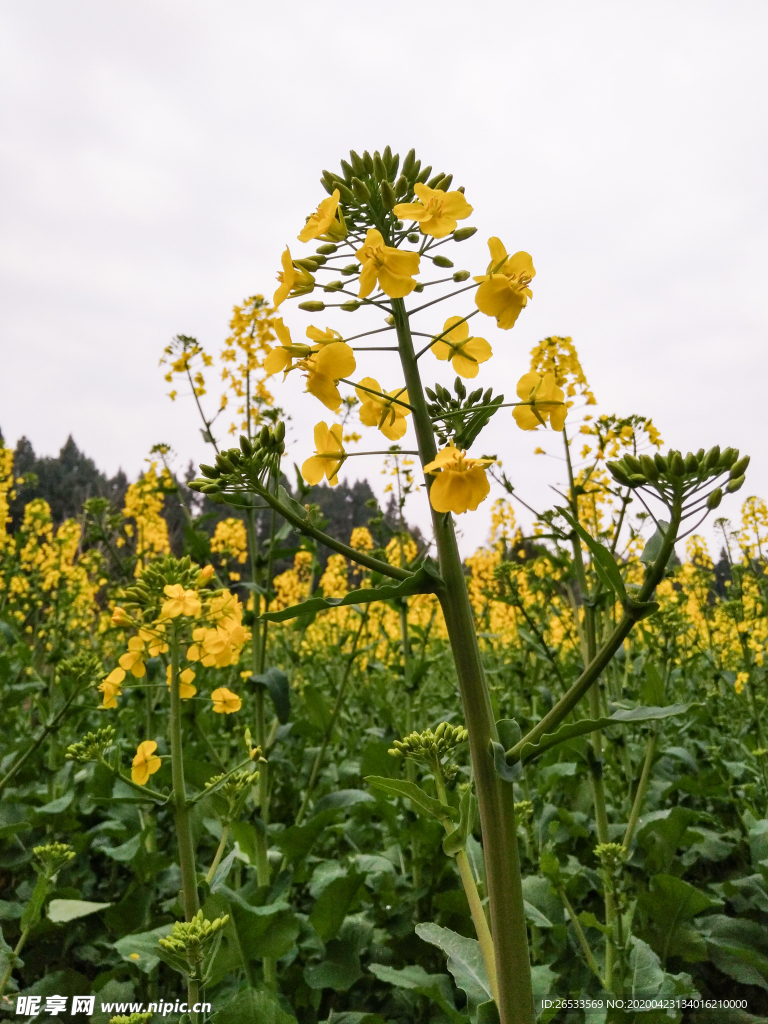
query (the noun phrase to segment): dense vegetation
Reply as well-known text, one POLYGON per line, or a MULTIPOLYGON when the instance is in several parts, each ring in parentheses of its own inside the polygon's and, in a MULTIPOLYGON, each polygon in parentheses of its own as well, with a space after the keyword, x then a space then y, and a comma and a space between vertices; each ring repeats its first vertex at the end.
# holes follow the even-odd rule
MULTIPOLYGON (((343 431, 314 433, 331 486, 313 486, 312 458, 293 476, 281 462, 284 415, 265 388, 275 338, 286 348, 283 321, 260 296, 236 308, 221 362, 241 447, 222 451, 217 416, 208 416, 204 373, 213 361, 194 340, 180 336, 168 350, 169 380, 187 380, 217 454, 214 466, 177 478, 167 446, 157 445, 146 473, 108 480, 68 441, 58 461, 0 447, 0 1008, 15 1014, 16 996, 96 995, 95 1021, 107 1023, 115 1006, 204 997, 219 1024, 487 1024, 518 1019, 506 1008, 489 928, 488 828, 480 829, 476 754, 433 543, 409 528, 408 503, 422 500, 412 458, 395 443, 385 457, 393 499, 381 511, 367 483, 335 486, 343 447, 357 442, 348 420, 376 390, 393 427, 396 408, 375 381, 340 403, 343 431)), ((721 520, 722 552, 716 565, 693 524, 653 522, 640 488, 707 488, 699 512, 718 506, 718 473, 737 491, 746 461, 731 450, 660 455, 661 439, 649 419, 589 415, 595 403, 570 338, 548 338, 531 355, 538 385, 518 386, 518 427, 554 426, 570 479, 560 507, 538 512, 528 536, 517 525, 512 503, 523 485, 478 460, 456 465, 480 488, 490 473, 504 496, 494 502, 489 542, 461 566, 496 731, 488 751, 499 785, 513 800, 532 987, 543 1021, 750 1021, 768 1015, 768 755, 763 719, 768 638, 768 506, 749 496, 736 524, 721 520), (602 998, 602 1009, 540 1008, 560 995, 602 998), (552 729, 546 727, 593 665, 581 700, 552 729), (606 997, 656 999, 656 1009, 606 1009, 606 997), (735 1000, 748 1009, 703 1009, 705 1000, 735 1000)), ((413 182, 457 197, 411 160, 403 185, 388 151, 325 181, 345 216, 316 215, 326 252, 370 210, 390 224, 371 198, 375 184, 397 232, 388 191, 413 199, 413 182)), ((461 337, 452 358, 457 382, 429 393, 440 444, 469 443, 501 404, 487 392, 480 406, 462 383, 461 337)), ((299 296, 310 292, 311 260, 282 264, 299 296)), ((292 352, 311 377, 318 349, 292 352)), ((452 514, 436 508, 436 530, 448 529, 452 514)))

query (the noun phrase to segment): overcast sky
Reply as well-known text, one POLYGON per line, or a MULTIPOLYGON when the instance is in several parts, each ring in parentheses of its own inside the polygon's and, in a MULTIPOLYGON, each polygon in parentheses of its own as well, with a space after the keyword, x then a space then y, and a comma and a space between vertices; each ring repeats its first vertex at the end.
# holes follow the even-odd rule
MULTIPOLYGON (((137 474, 152 444, 166 440, 185 462, 205 455, 191 402, 169 403, 157 359, 175 332, 191 333, 216 352, 225 336, 232 304, 259 290, 271 295, 281 250, 296 234, 323 194, 317 179, 351 149, 416 147, 424 162, 453 173, 474 207, 478 235, 461 250, 462 265, 481 273, 489 234, 532 254, 536 268, 534 297, 513 331, 501 333, 484 317, 495 356, 478 381, 512 395, 533 343, 549 334, 572 334, 602 412, 649 414, 669 445, 684 449, 730 444, 754 455, 746 488, 723 508, 734 516, 747 493, 768 494, 765 385, 767 332, 766 102, 768 6, 763 2, 496 2, 423 4, 354 2, 269 4, 228 0, 1 0, 0 5, 0 348, 0 427, 11 445, 24 433, 39 453, 55 455, 69 434, 106 471, 137 474)), ((563 475, 561 463, 531 453, 542 437, 518 431, 505 411, 479 445, 497 453, 530 502, 543 504, 563 475)), ((311 453, 311 425, 328 414, 295 381, 277 394, 293 415, 294 456, 300 461, 311 453)), ((351 319, 307 316, 286 303, 286 320, 300 337, 310 319, 350 331, 351 319)), ((486 538, 489 502, 474 516, 463 517, 467 547, 486 538)), ((391 388, 396 370, 360 360, 357 372, 375 370, 391 388)), ((377 477, 375 461, 358 459, 347 475, 377 477)), ((432 359, 426 378, 449 382, 453 375, 432 359)))

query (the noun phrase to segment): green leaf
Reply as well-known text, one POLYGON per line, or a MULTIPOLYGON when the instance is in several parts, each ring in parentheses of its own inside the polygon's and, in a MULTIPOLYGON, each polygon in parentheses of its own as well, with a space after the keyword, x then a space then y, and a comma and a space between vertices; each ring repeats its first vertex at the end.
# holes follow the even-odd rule
POLYGON ((126 962, 131 964, 147 975, 160 963, 158 939, 169 935, 172 930, 172 924, 166 924, 151 931, 127 935, 115 942, 114 947, 126 962))
POLYGON ((0 838, 8 838, 22 832, 30 831, 32 829, 32 825, 25 821, 20 821, 0 826, 0 838))
POLYGON ((523 763, 518 759, 508 764, 506 752, 516 745, 521 739, 521 728, 515 720, 501 720, 496 723, 499 741, 491 740, 490 746, 496 772, 505 782, 513 782, 523 778, 523 763))
MULTIPOLYGON (((670 524, 663 520, 659 520, 656 530, 646 543, 642 552, 639 557, 641 562, 647 566, 653 565, 660 555, 666 534, 670 524)), ((666 568, 668 570, 672 568, 675 564, 679 564, 679 559, 673 547, 669 557, 666 568)))
POLYGON ((272 667, 263 674, 250 676, 251 681, 266 687, 273 702, 278 719, 281 724, 287 723, 290 717, 290 687, 288 678, 282 670, 272 667))
POLYGON ((215 1012, 214 1024, 275 1024, 297 1024, 296 1018, 283 1009, 276 994, 265 988, 244 988, 215 1012))
POLYGON ((558 506, 557 511, 572 527, 580 538, 587 546, 592 556, 592 564, 603 584, 608 588, 614 591, 623 604, 629 600, 622 575, 613 555, 606 547, 591 536, 566 509, 558 506))
POLYGON ((43 875, 38 875, 37 880, 30 899, 25 908, 20 920, 20 926, 22 931, 35 926, 40 921, 45 900, 50 890, 50 884, 43 875))
POLYGON ((616 725, 638 723, 660 720, 685 713, 693 703, 670 705, 666 707, 639 707, 629 710, 618 710, 610 716, 597 719, 584 719, 561 726, 556 732, 544 735, 537 743, 526 743, 521 749, 521 761, 527 764, 546 751, 570 739, 616 725))
POLYGON ((294 606, 274 612, 268 612, 262 615, 263 619, 278 622, 304 615, 315 614, 321 611, 342 606, 360 605, 377 601, 394 600, 418 594, 435 593, 444 583, 431 563, 424 563, 412 576, 400 583, 384 585, 375 589, 371 588, 352 591, 343 598, 313 598, 294 606))
POLYGON ((65 923, 97 912, 111 907, 113 903, 101 903, 72 899, 54 899, 48 904, 47 916, 53 923, 65 923))
POLYGON ((313 989, 330 988, 340 992, 350 989, 363 975, 360 965, 360 955, 370 940, 373 930, 372 925, 360 916, 347 917, 337 938, 327 943, 324 960, 317 964, 309 964, 304 970, 304 978, 308 986, 313 989))
POLYGON ((333 879, 323 890, 317 899, 310 915, 309 920, 324 943, 336 937, 348 912, 352 906, 365 876, 353 870, 346 875, 333 879))
POLYGON ((280 901, 262 906, 252 905, 237 892, 223 885, 218 888, 216 896, 225 898, 229 905, 231 924, 236 928, 237 938, 241 948, 249 959, 268 957, 277 959, 288 954, 293 948, 300 927, 298 917, 286 902, 280 901))
POLYGON ((70 789, 66 794, 40 807, 35 808, 36 813, 41 814, 48 814, 53 815, 62 813, 69 808, 73 801, 75 796, 75 789, 70 789))
POLYGON ((137 834, 124 843, 114 848, 106 847, 101 847, 100 851, 116 861, 123 863, 129 863, 138 855, 141 845, 141 835, 137 834))
POLYGON ((661 706, 664 698, 664 679, 652 661, 646 661, 644 668, 644 680, 642 690, 642 699, 647 705, 654 706, 661 706))
POLYGON ((631 940, 632 947, 630 955, 630 976, 631 994, 633 998, 648 998, 657 995, 664 981, 664 973, 661 968, 659 958, 653 951, 649 945, 638 938, 633 936, 631 940))
POLYGON ((414 783, 403 780, 374 776, 369 776, 364 780, 373 788, 389 794, 406 798, 410 800, 413 807, 426 817, 441 821, 447 817, 457 822, 460 818, 460 811, 433 798, 424 793, 419 786, 414 783))
POLYGON ((318 800, 313 809, 313 816, 328 810, 337 810, 354 806, 358 804, 374 802, 374 798, 364 790, 354 789, 345 789, 328 794, 318 800))
POLYGON ((416 924, 415 932, 421 939, 438 947, 447 957, 447 964, 457 986, 465 992, 470 1013, 474 1013, 479 1004, 489 1001, 492 997, 479 943, 476 939, 467 938, 434 923, 416 924))
POLYGON ((458 826, 445 837, 442 844, 444 853, 449 856, 453 856, 465 846, 468 835, 473 831, 475 815, 475 803, 471 785, 467 785, 463 793, 460 802, 460 817, 458 826))
POLYGON ((473 1018, 473 1024, 500 1024, 500 1018, 497 1006, 494 1000, 490 1000, 478 1005, 476 1012, 473 1018))
POLYGON ((741 984, 758 986, 768 992, 768 938, 764 925, 744 918, 733 918, 722 915, 714 915, 703 919, 700 926, 707 939, 709 957, 718 969, 741 984))
POLYGON ((368 969, 378 979, 402 989, 412 991, 431 1000, 445 1013, 454 1024, 463 1024, 467 1018, 455 1009, 450 978, 443 974, 430 974, 418 965, 411 965, 399 970, 382 964, 372 963, 368 969))
POLYGON ((304 859, 322 833, 336 817, 336 809, 329 809, 320 813, 316 813, 304 824, 299 826, 293 825, 278 834, 274 841, 276 846, 281 849, 290 863, 295 863, 304 859))

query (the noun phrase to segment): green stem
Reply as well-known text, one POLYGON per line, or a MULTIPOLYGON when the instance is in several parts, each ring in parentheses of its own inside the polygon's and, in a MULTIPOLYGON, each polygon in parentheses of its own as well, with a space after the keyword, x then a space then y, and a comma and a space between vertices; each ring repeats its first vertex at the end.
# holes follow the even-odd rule
POLYGON ((55 717, 44 727, 36 738, 12 766, 0 782, 0 793, 9 784, 18 772, 51 733, 56 730, 73 702, 82 691, 82 687, 75 689, 55 717))
MULTIPOLYGON (((172 770, 173 798, 182 884, 182 895, 186 922, 190 921, 199 910, 196 876, 194 847, 184 777, 179 668, 180 655, 177 628, 174 622, 171 639, 170 731, 172 770)), ((192 998, 190 981, 190 1002, 192 998)))
POLYGON ((590 947, 580 922, 571 904, 563 887, 559 886, 558 892, 575 930, 579 943, 588 965, 596 977, 602 987, 606 988, 604 980, 600 973, 599 968, 590 947))
POLYGON ((30 926, 23 930, 10 958, 5 971, 0 981, 0 999, 4 995, 5 989, 11 977, 13 969, 25 944, 27 938, 32 927, 30 926))
MULTIPOLYGON (((526 921, 522 891, 515 819, 513 786, 496 775, 489 745, 498 738, 489 693, 482 666, 473 617, 451 516, 432 511, 432 521, 441 574, 446 586, 438 594, 450 640, 469 737, 470 751, 479 805, 498 980, 498 1006, 501 1024, 532 1024, 534 1017, 526 921)), ((416 359, 408 318, 403 301, 395 298, 393 308, 405 381, 411 405, 422 466, 434 460, 437 450, 416 359)))
MULTIPOLYGON (((405 689, 405 735, 409 735, 414 731, 413 718, 413 693, 411 686, 409 674, 410 670, 410 647, 408 629, 408 606, 407 599, 402 599, 399 611, 400 621, 405 689)), ((420 885, 420 868, 418 862, 418 838, 414 835, 411 840, 411 868, 412 882, 414 889, 418 889, 420 885)), ((406 779, 412 783, 416 783, 416 765, 409 757, 406 761, 406 779)))
POLYGON ((229 834, 229 825, 223 825, 222 834, 213 860, 206 876, 206 882, 210 885, 219 864, 222 858, 225 849, 229 834))
POLYGON ((640 815, 649 779, 655 753, 658 731, 658 726, 654 726, 648 738, 644 762, 641 774, 623 841, 623 847, 628 848, 631 844, 640 815))

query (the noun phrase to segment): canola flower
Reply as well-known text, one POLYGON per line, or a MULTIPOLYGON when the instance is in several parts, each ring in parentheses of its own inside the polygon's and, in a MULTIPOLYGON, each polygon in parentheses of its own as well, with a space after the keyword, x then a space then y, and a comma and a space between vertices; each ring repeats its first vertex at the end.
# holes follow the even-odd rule
POLYGON ((307 482, 313 486, 319 483, 325 475, 330 486, 335 486, 338 482, 337 474, 346 457, 342 441, 342 425, 334 424, 329 428, 326 422, 322 421, 314 427, 315 453, 302 464, 302 475, 307 482))
POLYGON ((347 232, 339 209, 340 193, 337 188, 331 196, 320 202, 316 211, 309 216, 305 225, 297 237, 300 242, 307 242, 317 238, 327 237, 330 241, 337 241, 346 237, 347 232))
POLYGON ((213 691, 211 695, 211 699, 213 703, 213 712, 220 714, 231 714, 240 710, 242 705, 241 698, 226 687, 222 687, 213 691))
POLYGON ((424 466, 424 472, 435 476, 429 493, 431 505, 437 512, 462 514, 470 510, 475 511, 480 503, 485 500, 490 490, 486 469, 495 460, 468 458, 465 453, 451 443, 439 452, 433 461, 424 466))
POLYGON ((337 412, 341 405, 341 396, 337 386, 340 379, 347 377, 355 371, 356 363, 353 351, 350 346, 342 342, 334 342, 324 346, 310 356, 302 360, 299 365, 306 371, 306 391, 316 397, 331 411, 337 412))
POLYGON ((553 430, 559 431, 563 429, 568 410, 564 400, 564 391, 556 385, 554 373, 548 372, 543 377, 532 371, 520 378, 516 389, 518 397, 527 404, 518 406, 513 409, 513 416, 518 426, 524 430, 534 430, 541 426, 545 426, 549 422, 553 430))
POLYGON ((361 380, 356 388, 356 393, 360 403, 360 420, 364 425, 378 428, 390 440, 397 441, 406 433, 407 425, 405 417, 410 414, 407 391, 402 387, 386 393, 374 378, 366 377, 361 380))
MULTIPOLYGON (((190 668, 182 670, 179 674, 179 693, 180 699, 184 700, 192 698, 197 692, 196 686, 192 685, 196 673, 190 668)), ((170 688, 172 681, 172 670, 170 664, 166 668, 166 685, 170 688)))
POLYGON ((279 286, 274 293, 273 300, 273 306, 277 309, 290 294, 305 294, 313 291, 315 282, 311 274, 305 268, 295 266, 291 257, 290 251, 287 246, 281 257, 281 270, 277 275, 279 286))
POLYGON ((485 275, 477 276, 473 279, 480 284, 475 294, 475 301, 478 309, 485 314, 495 318, 499 327, 506 330, 514 326, 520 313, 532 296, 532 291, 528 286, 535 274, 531 256, 522 250, 509 257, 501 240, 497 237, 491 237, 488 242, 491 258, 485 275))
POLYGON ((202 608, 201 602, 197 591, 190 589, 186 589, 180 584, 173 584, 164 586, 164 592, 169 599, 163 603, 161 614, 162 618, 170 619, 185 616, 196 618, 200 616, 202 608))
POLYGON ((373 290, 377 282, 384 293, 391 298, 401 298, 410 294, 416 286, 416 282, 413 278, 418 273, 420 258, 418 253, 403 251, 395 247, 386 245, 380 230, 369 227, 364 243, 355 254, 361 266, 359 297, 363 298, 368 296, 373 290))
POLYGON ((285 378, 294 365, 294 360, 306 358, 312 351, 310 346, 303 344, 294 344, 291 337, 290 331, 284 324, 282 318, 276 318, 273 323, 274 330, 281 345, 271 348, 267 355, 264 364, 265 373, 270 376, 283 370, 285 378))
POLYGON ((430 188, 426 184, 418 183, 413 188, 419 202, 398 204, 394 207, 393 214, 403 220, 417 221, 420 229, 424 234, 437 238, 444 238, 456 229, 458 220, 466 219, 473 212, 473 208, 467 201, 461 191, 447 192, 430 188))
POLYGON ((161 758, 155 754, 158 745, 155 741, 147 740, 138 745, 136 754, 132 760, 131 778, 133 782, 139 785, 146 785, 151 775, 157 772, 162 764, 161 758))
POLYGON ((485 338, 477 337, 470 337, 468 324, 464 318, 456 316, 446 319, 441 337, 436 337, 431 349, 438 360, 445 361, 450 360, 454 371, 464 378, 473 378, 477 376, 480 365, 492 357, 492 348, 485 338))

